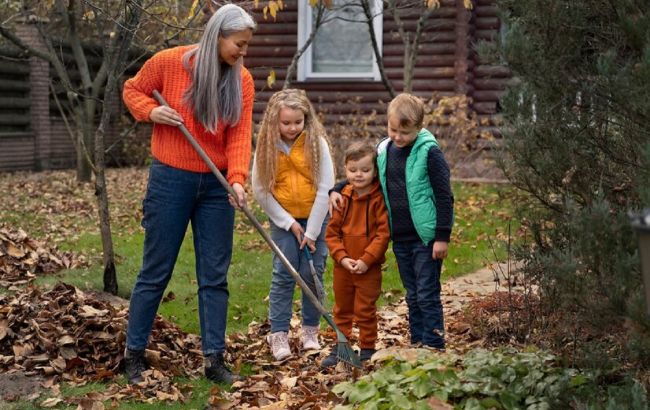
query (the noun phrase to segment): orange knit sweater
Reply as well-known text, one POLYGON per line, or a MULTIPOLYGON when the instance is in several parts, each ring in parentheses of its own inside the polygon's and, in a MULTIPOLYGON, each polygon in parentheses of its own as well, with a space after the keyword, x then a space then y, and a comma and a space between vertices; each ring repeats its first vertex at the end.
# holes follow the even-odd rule
MULTIPOLYGON (((190 105, 183 101, 183 95, 192 80, 182 63, 182 57, 193 45, 176 47, 158 52, 147 61, 135 76, 125 82, 123 93, 124 102, 135 119, 139 121, 150 121, 149 117, 151 110, 159 105, 152 96, 153 90, 157 89, 169 104, 174 109, 183 117, 185 125, 220 170, 227 170, 226 178, 230 184, 237 182, 243 185, 248 176, 252 141, 252 113, 254 97, 254 83, 250 72, 242 67, 241 73, 243 102, 240 121, 232 127, 220 122, 215 134, 210 133, 194 116, 190 105)), ((153 156, 159 161, 172 167, 195 172, 209 172, 209 169, 177 127, 159 124, 154 124, 151 146, 153 156)))

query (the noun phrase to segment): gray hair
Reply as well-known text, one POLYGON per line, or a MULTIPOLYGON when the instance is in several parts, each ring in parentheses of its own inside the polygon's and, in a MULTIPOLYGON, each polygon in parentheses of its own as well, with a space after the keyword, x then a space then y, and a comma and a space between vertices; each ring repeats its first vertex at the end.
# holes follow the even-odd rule
POLYGON ((242 104, 241 70, 242 62, 241 57, 233 66, 219 62, 219 55, 218 42, 219 37, 228 37, 234 33, 249 30, 255 30, 256 24, 252 17, 238 5, 228 4, 219 8, 209 20, 197 47, 185 53, 182 60, 185 67, 191 75, 191 84, 186 91, 184 98, 192 106, 195 117, 210 132, 215 133, 220 120, 231 125, 237 124, 241 116, 242 104), (194 57, 193 65, 189 62, 194 57))

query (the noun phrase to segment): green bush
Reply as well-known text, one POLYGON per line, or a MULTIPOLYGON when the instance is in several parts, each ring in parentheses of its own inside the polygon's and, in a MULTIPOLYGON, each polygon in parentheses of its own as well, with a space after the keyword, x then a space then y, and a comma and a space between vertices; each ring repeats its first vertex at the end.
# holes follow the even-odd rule
POLYGON ((650 338, 650 322, 642 313, 641 280, 636 238, 630 227, 627 212, 649 205, 650 155, 644 152, 650 149, 650 13, 640 2, 625 0, 556 0, 545 2, 530 0, 500 0, 499 4, 506 22, 504 41, 496 53, 512 70, 517 80, 502 101, 506 126, 504 130, 504 153, 500 165, 510 181, 517 187, 529 193, 530 200, 519 204, 519 212, 531 233, 531 241, 515 255, 524 262, 524 273, 537 281, 548 312, 565 318, 564 334, 556 332, 555 347, 563 347, 571 339, 574 358, 581 359, 581 365, 617 366, 607 360, 592 361, 588 359, 610 357, 613 349, 617 354, 612 359, 622 361, 637 360, 641 366, 650 366, 648 344, 638 342, 650 338), (591 350, 596 356, 583 354, 591 350))
POLYGON ((415 362, 391 358, 378 370, 354 382, 344 382, 334 387, 333 392, 346 399, 348 404, 338 406, 335 410, 364 409, 430 409, 429 402, 432 397, 451 404, 457 409, 561 409, 565 408, 600 409, 617 409, 644 410, 648 405, 644 388, 634 380, 626 379, 616 384, 598 386, 596 377, 576 370, 556 367, 556 357, 546 352, 516 352, 510 349, 498 352, 479 349, 471 351, 462 357, 451 355, 440 355, 423 351, 415 362))

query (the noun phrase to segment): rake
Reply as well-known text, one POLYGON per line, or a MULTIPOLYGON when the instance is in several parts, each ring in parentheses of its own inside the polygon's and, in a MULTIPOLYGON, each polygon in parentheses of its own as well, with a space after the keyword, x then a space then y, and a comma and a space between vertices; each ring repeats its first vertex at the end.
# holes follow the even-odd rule
MULTIPOLYGON (((243 212, 256 229, 282 262, 282 263, 298 284, 303 292, 310 300, 332 328, 335 330, 337 337, 337 356, 338 360, 357 368, 361 368, 360 358, 351 347, 348 340, 343 333, 336 325, 331 316, 325 309, 321 303, 270 236, 264 229, 260 223, 248 207, 245 205, 241 207, 243 212)), ((183 134, 221 184, 233 198, 237 197, 233 189, 200 145, 185 126, 182 122, 178 127, 183 134)), ((152 94, 159 104, 169 107, 169 105, 158 91, 154 90, 152 94)))
POLYGON ((312 254, 311 253, 307 246, 303 246, 303 251, 305 255, 309 265, 310 271, 318 299, 324 307, 324 299, 325 293, 323 287, 323 285, 319 279, 315 267, 312 254))

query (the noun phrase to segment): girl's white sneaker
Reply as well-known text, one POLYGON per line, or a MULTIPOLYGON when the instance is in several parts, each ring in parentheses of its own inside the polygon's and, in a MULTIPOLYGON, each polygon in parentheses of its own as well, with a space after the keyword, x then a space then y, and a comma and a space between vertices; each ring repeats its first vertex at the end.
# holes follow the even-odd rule
POLYGON ((319 327, 317 326, 306 326, 302 325, 302 341, 304 350, 320 350, 321 346, 318 341, 319 327))
POLYGON ((288 332, 276 332, 267 336, 267 341, 270 345, 273 356, 276 361, 280 361, 285 359, 292 355, 291 353, 288 341, 288 332))

